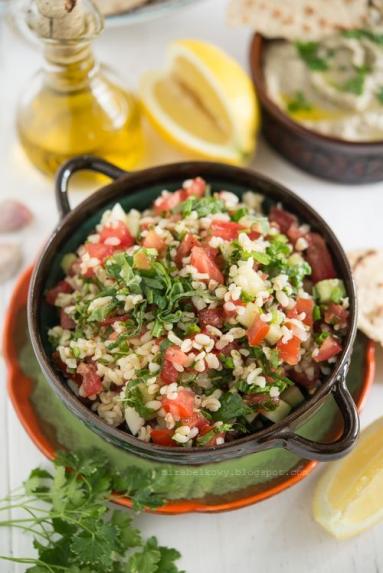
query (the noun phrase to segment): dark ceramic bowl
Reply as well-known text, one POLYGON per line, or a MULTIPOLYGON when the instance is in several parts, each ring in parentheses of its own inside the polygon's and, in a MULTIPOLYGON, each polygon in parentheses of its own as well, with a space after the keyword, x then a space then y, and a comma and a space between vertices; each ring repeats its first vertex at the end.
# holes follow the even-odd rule
POLYGON ((250 64, 252 77, 260 102, 262 114, 262 130, 266 139, 283 157, 304 170, 319 177, 346 184, 358 184, 375 182, 383 180, 383 141, 375 142, 350 142, 337 138, 322 135, 306 128, 294 121, 277 106, 268 96, 265 83, 263 69, 263 60, 265 49, 270 41, 257 34, 252 39, 250 50, 250 64))
POLYGON ((94 431, 113 444, 143 458, 176 464, 193 465, 230 460, 265 450, 282 447, 304 458, 319 460, 328 460, 341 457, 352 447, 358 435, 359 425, 357 410, 345 382, 355 336, 357 315, 355 289, 346 256, 336 237, 324 220, 303 200, 281 185, 252 171, 227 165, 205 162, 180 163, 162 166, 128 174, 108 163, 96 158, 82 156, 68 162, 59 172, 56 187, 58 208, 62 218, 45 247, 37 263, 32 277, 28 300, 28 321, 33 348, 42 369, 55 392, 71 411, 94 431), (100 218, 102 212, 118 201, 127 209, 134 207, 140 209, 147 208, 163 189, 175 190, 183 180, 201 175, 216 188, 224 188, 239 195, 249 189, 262 193, 271 201, 281 202, 302 220, 321 233, 329 247, 339 276, 344 280, 350 302, 350 323, 343 350, 336 363, 333 372, 312 398, 304 403, 281 422, 257 433, 220 446, 203 448, 165 447, 146 443, 119 429, 110 427, 75 396, 53 364, 47 332, 57 321, 55 310, 46 303, 44 293, 62 278, 60 262, 65 253, 72 252, 82 243, 100 218), (301 436, 296 431, 308 417, 312 416, 330 396, 334 398, 341 412, 344 422, 342 435, 331 443, 320 443, 301 436), (90 170, 102 173, 114 179, 113 183, 101 189, 71 211, 67 194, 68 182, 73 173, 80 170, 90 170))

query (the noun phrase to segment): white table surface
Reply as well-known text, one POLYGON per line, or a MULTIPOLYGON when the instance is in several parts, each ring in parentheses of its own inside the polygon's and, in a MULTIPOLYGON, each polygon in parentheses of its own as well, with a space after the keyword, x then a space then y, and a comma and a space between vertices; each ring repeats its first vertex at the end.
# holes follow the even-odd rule
MULTIPOLYGON (((321 469, 288 491, 258 505, 226 514, 167 517, 144 515, 137 518, 145 533, 158 535, 160 542, 178 547, 183 554, 182 565, 188 573, 246 573, 261 571, 265 573, 290 572, 299 573, 308 571, 321 573, 350 572, 374 573, 383 572, 383 524, 350 541, 338 542, 327 535, 312 519, 310 508, 313 488, 321 469)), ((41 244, 57 220, 51 181, 40 174, 29 165, 18 146, 14 126, 14 117, 17 98, 40 62, 38 53, 7 28, 0 25, 0 195, 23 199, 36 214, 35 222, 20 235, 10 236, 9 240, 22 242, 26 266, 33 260, 41 244)), ((134 84, 144 70, 161 65, 167 44, 178 37, 197 37, 211 41, 224 48, 246 67, 250 35, 245 31, 229 28, 225 22, 224 10, 226 3, 222 0, 205 0, 192 7, 153 22, 130 28, 108 30, 96 45, 99 56, 117 69, 124 80, 134 84)), ((347 249, 369 246, 383 247, 382 221, 383 205, 383 183, 368 186, 346 187, 315 179, 295 169, 276 155, 261 142, 253 166, 289 186, 310 202, 330 223, 347 249)), ((33 466, 47 463, 28 437, 19 422, 5 392, 5 366, 0 358, 1 380, 4 388, 0 395, 0 497, 23 480, 33 466)), ((383 362, 379 350, 379 363, 376 381, 361 419, 364 426, 382 414, 383 394, 383 362)), ((18 533, 0 529, 0 554, 27 555, 30 550, 30 540, 18 533)), ((0 286, 0 321, 4 314, 14 282, 0 286)), ((0 561, 0 573, 25 570, 0 561)), ((171 149, 161 150, 161 160, 179 158, 171 149)), ((78 191, 73 201, 80 201, 85 191, 78 191)))

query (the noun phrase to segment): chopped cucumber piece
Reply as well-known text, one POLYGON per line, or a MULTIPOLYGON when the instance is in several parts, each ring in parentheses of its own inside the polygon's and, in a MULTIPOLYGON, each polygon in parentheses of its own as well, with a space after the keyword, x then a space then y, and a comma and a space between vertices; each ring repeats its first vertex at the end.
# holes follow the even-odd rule
POLYGON ((266 341, 271 345, 274 345, 279 341, 283 334, 280 326, 276 324, 271 324, 268 333, 266 337, 266 341))
POLYGON ((63 256, 61 263, 61 266, 65 274, 69 274, 68 273, 73 263, 77 260, 77 256, 73 253, 68 253, 63 256))
POLYGON ((280 398, 278 405, 274 410, 268 411, 262 411, 262 415, 270 421, 276 423, 280 421, 286 417, 290 412, 292 408, 288 403, 281 399, 280 398))
POLYGON ((299 388, 295 385, 288 387, 283 393, 282 396, 283 400, 287 402, 292 408, 296 407, 300 404, 305 400, 304 396, 299 388))
POLYGON ((314 293, 321 303, 333 302, 337 303, 341 302, 344 297, 346 297, 346 291, 344 283, 341 279, 327 279, 319 282, 315 285, 314 289, 314 293))
POLYGON ((131 209, 127 215, 126 216, 126 224, 130 233, 134 238, 138 235, 140 222, 141 213, 135 209, 131 209))
POLYGON ((242 314, 238 315, 238 322, 244 326, 245 327, 249 328, 259 313, 259 308, 255 303, 249 302, 244 308, 243 306, 244 310, 242 314))
POLYGON ((247 421, 247 422, 251 424, 255 419, 258 415, 258 412, 252 412, 252 413, 248 415, 245 417, 247 421))

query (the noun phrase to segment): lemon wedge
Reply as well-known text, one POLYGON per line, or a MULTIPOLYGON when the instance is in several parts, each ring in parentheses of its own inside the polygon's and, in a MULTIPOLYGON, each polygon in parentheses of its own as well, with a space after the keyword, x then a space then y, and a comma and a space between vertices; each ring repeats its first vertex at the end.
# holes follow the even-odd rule
POLYGON ((168 64, 164 72, 148 72, 143 76, 140 87, 141 99, 149 120, 165 139, 183 150, 190 151, 202 157, 234 163, 241 163, 251 155, 254 149, 256 131, 259 123, 257 102, 251 80, 235 60, 213 45, 199 40, 188 39, 177 41, 170 46, 168 64))
POLYGON ((341 460, 331 463, 318 482, 314 495, 313 504, 313 514, 316 521, 323 526, 326 530, 339 539, 345 539, 358 534, 377 523, 383 519, 383 418, 380 418, 364 430, 355 449, 347 456, 341 460))

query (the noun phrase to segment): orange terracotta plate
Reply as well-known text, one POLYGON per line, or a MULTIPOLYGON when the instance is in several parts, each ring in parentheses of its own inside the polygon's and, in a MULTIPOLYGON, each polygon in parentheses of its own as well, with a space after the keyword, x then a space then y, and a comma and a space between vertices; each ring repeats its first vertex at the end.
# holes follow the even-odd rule
MULTIPOLYGON (((29 339, 26 321, 26 305, 28 290, 32 270, 30 267, 20 278, 15 288, 6 317, 4 336, 4 353, 8 371, 7 385, 9 395, 18 416, 27 433, 35 444, 47 458, 54 459, 57 446, 52 435, 47 429, 31 398, 35 383, 34 379, 23 372, 20 362, 20 350, 27 344, 29 339)), ((272 496, 294 485, 306 477, 316 466, 317 462, 304 460, 299 460, 296 469, 276 480, 272 479, 256 490, 249 488, 235 494, 217 497, 211 496, 209 500, 201 499, 169 501, 167 504, 156 510, 156 513, 167 514, 176 514, 190 512, 217 512, 231 510, 247 506, 256 503, 272 496)), ((354 395, 359 410, 363 407, 366 397, 374 379, 375 365, 375 345, 370 341, 364 340, 364 371, 354 395)), ((112 501, 131 508, 131 502, 128 498, 115 495, 112 501)))

